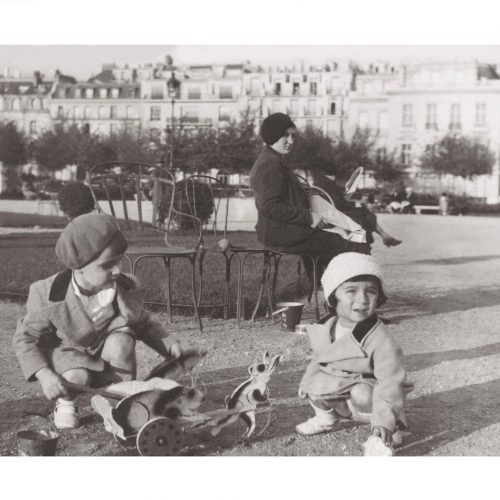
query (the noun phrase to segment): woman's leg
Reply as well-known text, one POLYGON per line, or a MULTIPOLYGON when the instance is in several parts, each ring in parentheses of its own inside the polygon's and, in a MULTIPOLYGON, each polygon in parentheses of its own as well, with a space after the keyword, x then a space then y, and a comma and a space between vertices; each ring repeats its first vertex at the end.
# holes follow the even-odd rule
POLYGON ((113 382, 117 382, 135 380, 136 374, 135 339, 126 333, 113 333, 106 338, 101 355, 101 358, 109 363, 111 370, 111 374, 113 382))

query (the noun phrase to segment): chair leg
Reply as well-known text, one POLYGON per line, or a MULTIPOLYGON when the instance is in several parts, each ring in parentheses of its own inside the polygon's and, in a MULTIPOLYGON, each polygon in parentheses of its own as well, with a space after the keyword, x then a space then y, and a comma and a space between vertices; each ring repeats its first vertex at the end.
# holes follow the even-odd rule
POLYGON ((263 265, 261 282, 258 295, 255 306, 252 313, 251 320, 253 322, 255 322, 256 315, 257 315, 260 304, 262 298, 264 287, 268 281, 268 274, 269 276, 268 270, 269 264, 268 253, 263 253, 264 260, 263 265))
POLYGON ((318 302, 318 296, 317 277, 318 263, 318 259, 313 257, 312 256, 313 266, 313 289, 315 304, 315 310, 316 320, 320 319, 319 307, 318 302))
POLYGON ((266 314, 266 319, 272 319, 273 307, 273 299, 271 287, 271 271, 272 273, 271 264, 271 260, 275 258, 271 254, 267 254, 267 273, 266 278, 267 288, 267 292, 268 304, 266 314))
POLYGON ((191 263, 192 271, 192 293, 195 316, 196 321, 197 320, 200 332, 204 332, 203 331, 200 314, 199 313, 197 301, 196 286, 196 256, 192 257, 188 257, 191 263))
POLYGON ((241 316, 244 320, 244 310, 242 315, 242 309, 244 309, 243 305, 243 279, 244 263, 248 254, 242 258, 238 254, 238 267, 237 290, 237 299, 236 316, 238 328, 241 323, 241 316))
POLYGON ((199 260, 198 264, 199 268, 199 274, 200 278, 198 290, 197 304, 199 308, 201 303, 203 290, 203 262, 205 254, 205 252, 201 251, 199 256, 199 260))
POLYGON ((167 316, 168 324, 172 324, 171 298, 171 291, 170 287, 171 283, 170 281, 171 277, 170 272, 170 258, 166 257, 163 258, 164 262, 167 276, 165 292, 167 311, 167 316))
POLYGON ((227 320, 229 315, 229 299, 230 289, 231 269, 231 265, 232 259, 235 254, 228 255, 224 252, 223 254, 225 258, 226 264, 225 287, 224 299, 223 310, 223 314, 224 320, 227 320))
POLYGON ((300 280, 302 264, 302 259, 299 255, 299 257, 297 261, 297 277, 295 285, 295 296, 294 300, 298 300, 299 294, 300 296, 300 280))
POLYGON ((281 259, 281 255, 275 255, 273 261, 274 259, 274 265, 271 290, 271 306, 274 311, 275 305, 275 298, 277 282, 279 268, 279 264, 281 259))

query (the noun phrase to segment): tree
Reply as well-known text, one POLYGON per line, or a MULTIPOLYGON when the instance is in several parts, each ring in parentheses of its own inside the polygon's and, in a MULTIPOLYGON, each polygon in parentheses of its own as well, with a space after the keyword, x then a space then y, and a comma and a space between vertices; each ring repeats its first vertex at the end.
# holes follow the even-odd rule
POLYGON ((325 136, 321 130, 311 127, 307 127, 304 131, 297 135, 296 142, 289 159, 289 163, 292 169, 299 169, 308 172, 320 172, 326 174, 333 174, 335 156, 332 141, 329 137, 325 136))
POLYGON ((477 139, 464 136, 458 136, 449 134, 429 147, 428 147, 421 157, 421 164, 424 169, 430 170, 440 175, 449 174, 471 179, 476 176, 491 174, 493 166, 495 162, 495 156, 488 148, 477 139))
POLYGON ((321 130, 308 127, 305 131, 298 135, 296 145, 290 156, 290 163, 293 168, 330 175, 334 175, 341 180, 347 180, 358 166, 362 166, 367 170, 373 171, 376 179, 387 181, 393 180, 399 177, 402 171, 401 165, 396 161, 394 156, 376 148, 377 136, 372 134, 368 129, 356 129, 350 139, 341 139, 335 142, 323 134, 321 130))
POLYGON ((5 123, 0 123, 0 161, 2 164, 2 170, 7 186, 5 190, 9 195, 19 191, 20 185, 20 178, 17 172, 17 167, 26 163, 27 159, 27 142, 24 134, 19 131, 14 122, 9 122, 5 123))

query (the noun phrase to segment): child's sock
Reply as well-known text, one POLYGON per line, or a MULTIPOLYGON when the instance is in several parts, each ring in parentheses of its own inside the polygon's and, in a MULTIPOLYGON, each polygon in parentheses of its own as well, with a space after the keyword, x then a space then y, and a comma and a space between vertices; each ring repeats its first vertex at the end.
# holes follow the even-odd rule
POLYGON ((312 435, 330 431, 334 429, 335 425, 339 419, 334 411, 335 410, 323 410, 311 403, 310 403, 314 410, 315 415, 303 423, 296 426, 296 430, 299 434, 308 435, 312 435))
POLYGON ((59 398, 56 403, 56 406, 54 412, 54 424, 56 428, 61 429, 71 429, 79 427, 80 421, 77 415, 77 408, 75 404, 75 399, 71 400, 67 399, 59 398))

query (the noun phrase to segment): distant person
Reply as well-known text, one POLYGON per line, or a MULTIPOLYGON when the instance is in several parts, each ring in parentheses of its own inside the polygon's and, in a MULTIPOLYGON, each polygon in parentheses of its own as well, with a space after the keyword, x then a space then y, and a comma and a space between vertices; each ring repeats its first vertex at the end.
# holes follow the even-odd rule
POLYGON ((403 352, 400 346, 377 317, 375 310, 386 302, 381 269, 373 257, 356 253, 344 253, 331 260, 321 279, 330 314, 307 329, 312 350, 312 358, 300 383, 298 393, 300 398, 307 398, 314 412, 314 416, 296 426, 296 431, 303 435, 312 435, 335 430, 341 418, 363 421, 371 424, 372 435, 367 442, 365 454, 393 455, 393 445, 401 443, 399 430, 406 427, 403 387, 406 377, 403 352), (347 400, 338 397, 347 396, 347 400))
MULTIPOLYGON (((260 134, 265 144, 263 149, 251 169, 250 178, 255 197, 258 219, 256 227, 258 241, 275 250, 297 255, 308 254, 318 258, 320 272, 332 258, 339 253, 357 251, 363 253, 370 253, 370 246, 366 243, 359 243, 346 240, 338 234, 321 230, 329 224, 322 215, 311 211, 308 196, 297 177, 287 163, 286 157, 292 150, 297 132, 296 126, 288 115, 281 113, 273 113, 263 120, 260 130, 260 134)), ((304 263, 309 277, 311 277, 310 261, 305 258, 304 263)))
POLYGON ((74 182, 65 185, 58 195, 59 206, 62 212, 71 220, 78 216, 92 212, 95 210, 95 201, 90 188, 82 183, 74 182))
MULTIPOLYGON (((313 183, 328 193, 331 197, 335 207, 360 225, 367 232, 367 243, 371 244, 374 240, 373 233, 379 234, 385 246, 390 247, 399 245, 402 241, 395 238, 382 228, 377 220, 377 216, 367 206, 356 207, 355 203, 349 200, 344 191, 338 183, 334 175, 325 175, 318 172, 313 172, 313 183)), ((371 199, 366 195, 366 204, 370 203, 373 204, 373 194, 371 199)))
POLYGON ((38 380, 47 399, 57 399, 54 415, 54 424, 59 429, 70 429, 78 427, 80 423, 75 402, 77 391, 66 386, 65 381, 90 387, 110 382, 130 381, 136 378, 136 360, 135 349, 136 339, 142 341, 166 358, 179 357, 183 351, 180 342, 166 331, 163 325, 152 320, 144 308, 145 290, 138 287, 134 279, 122 273, 119 266, 128 245, 113 217, 101 214, 84 214, 70 221, 59 237, 55 250, 56 256, 66 269, 60 273, 35 282, 30 287, 25 316, 19 320, 13 340, 15 352, 26 380, 30 382, 38 380))
POLYGON ((443 192, 440 197, 439 200, 439 206, 440 214, 443 215, 448 215, 448 211, 449 201, 448 196, 446 192, 443 192))

